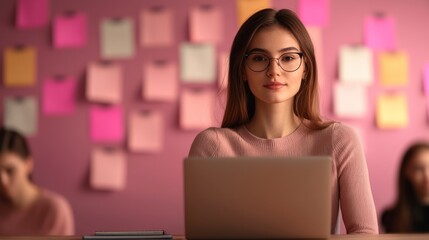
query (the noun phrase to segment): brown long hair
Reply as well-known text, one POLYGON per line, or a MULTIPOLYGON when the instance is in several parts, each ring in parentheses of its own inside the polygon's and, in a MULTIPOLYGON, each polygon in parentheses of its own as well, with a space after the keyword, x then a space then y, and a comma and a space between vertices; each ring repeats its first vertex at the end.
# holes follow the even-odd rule
MULTIPOLYGON (((22 135, 17 131, 3 127, 1 128, 0 129, 0 154, 8 152, 13 153, 17 155, 24 161, 28 160, 30 158, 31 154, 29 146, 24 136, 22 135)), ((29 178, 32 182, 32 176, 30 173, 29 178)))
POLYGON ((314 49, 311 39, 305 27, 298 17, 293 11, 286 9, 282 9, 277 11, 273 9, 264 9, 257 12, 244 22, 238 31, 233 42, 230 54, 226 107, 222 123, 222 127, 237 127, 249 121, 253 116, 255 112, 255 101, 254 96, 251 92, 246 81, 244 81, 244 57, 251 41, 256 32, 263 28, 274 25, 279 25, 290 31, 297 40, 304 55, 304 60, 306 69, 306 73, 299 90, 294 99, 293 111, 299 118, 310 120, 310 127, 314 129, 322 129, 331 123, 323 122, 320 116, 317 71, 314 49))
POLYGON ((424 150, 429 150, 429 142, 416 142, 408 147, 402 157, 398 174, 399 176, 397 184, 398 191, 397 194, 396 201, 392 208, 386 211, 390 213, 389 219, 383 219, 383 224, 385 228, 386 232, 394 232, 399 233, 412 232, 414 231, 412 222, 422 220, 421 205, 418 199, 412 184, 408 178, 406 172, 410 163, 418 153, 424 150))

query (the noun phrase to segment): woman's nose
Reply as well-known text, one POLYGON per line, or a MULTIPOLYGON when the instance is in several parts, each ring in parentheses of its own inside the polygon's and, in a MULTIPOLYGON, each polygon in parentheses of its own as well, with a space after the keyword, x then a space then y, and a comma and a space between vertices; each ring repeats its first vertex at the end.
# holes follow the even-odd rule
POLYGON ((267 71, 267 75, 270 76, 276 76, 280 75, 281 69, 280 65, 279 64, 278 59, 274 58, 273 57, 270 61, 267 71))

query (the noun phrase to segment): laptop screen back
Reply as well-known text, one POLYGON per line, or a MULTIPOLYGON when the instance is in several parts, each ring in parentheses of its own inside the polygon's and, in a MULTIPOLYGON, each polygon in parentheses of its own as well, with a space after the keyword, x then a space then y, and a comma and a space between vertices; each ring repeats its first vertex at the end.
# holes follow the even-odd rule
POLYGON ((245 157, 223 158, 205 158, 191 157, 184 160, 185 233, 187 239, 226 239, 285 238, 329 238, 331 226, 331 157, 296 157, 292 158, 276 157, 245 157))

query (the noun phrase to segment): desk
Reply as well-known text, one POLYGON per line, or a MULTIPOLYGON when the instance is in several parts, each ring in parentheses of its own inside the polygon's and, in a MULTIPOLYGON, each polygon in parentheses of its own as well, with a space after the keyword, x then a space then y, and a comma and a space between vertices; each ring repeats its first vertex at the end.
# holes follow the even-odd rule
MULTIPOLYGON (((429 234, 382 234, 380 235, 332 235, 330 239, 337 240, 395 240, 429 240, 429 234)), ((80 240, 83 238, 80 236, 67 236, 63 237, 49 236, 43 236, 21 237, 4 237, 0 236, 0 240, 80 240)), ((181 236, 178 236, 173 239, 180 240, 185 240, 185 238, 181 236)))

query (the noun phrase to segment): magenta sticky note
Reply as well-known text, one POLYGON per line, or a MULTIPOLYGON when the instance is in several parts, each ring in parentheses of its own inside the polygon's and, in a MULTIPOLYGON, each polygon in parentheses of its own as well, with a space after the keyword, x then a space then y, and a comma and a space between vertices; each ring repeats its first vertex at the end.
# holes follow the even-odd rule
POLYGON ((44 81, 43 90, 43 113, 50 115, 50 114, 57 115, 64 115, 71 114, 75 112, 76 102, 76 96, 77 80, 73 77, 52 77, 54 78, 49 78, 44 81))
POLYGON ((85 13, 77 12, 72 12, 66 13, 56 16, 54 20, 53 27, 53 43, 54 47, 60 48, 73 47, 82 47, 86 45, 87 39, 87 17, 85 13))
POLYGON ((328 21, 329 11, 329 0, 299 0, 298 9, 298 14, 301 20, 305 25, 310 26, 318 26, 322 27, 327 25, 328 21))
POLYGON ((119 142, 123 140, 123 114, 121 106, 109 105, 93 105, 90 109, 90 135, 92 140, 96 142, 119 142))
POLYGON ((396 40, 395 21, 393 17, 382 15, 374 15, 372 16, 367 16, 365 19, 365 44, 366 46, 375 50, 396 50, 396 40))
POLYGON ((423 78, 424 94, 429 97, 429 63, 428 63, 424 65, 423 70, 423 78))
POLYGON ((47 26, 48 22, 49 3, 48 0, 18 0, 16 10, 16 26, 19 28, 35 28, 40 27, 47 26))

